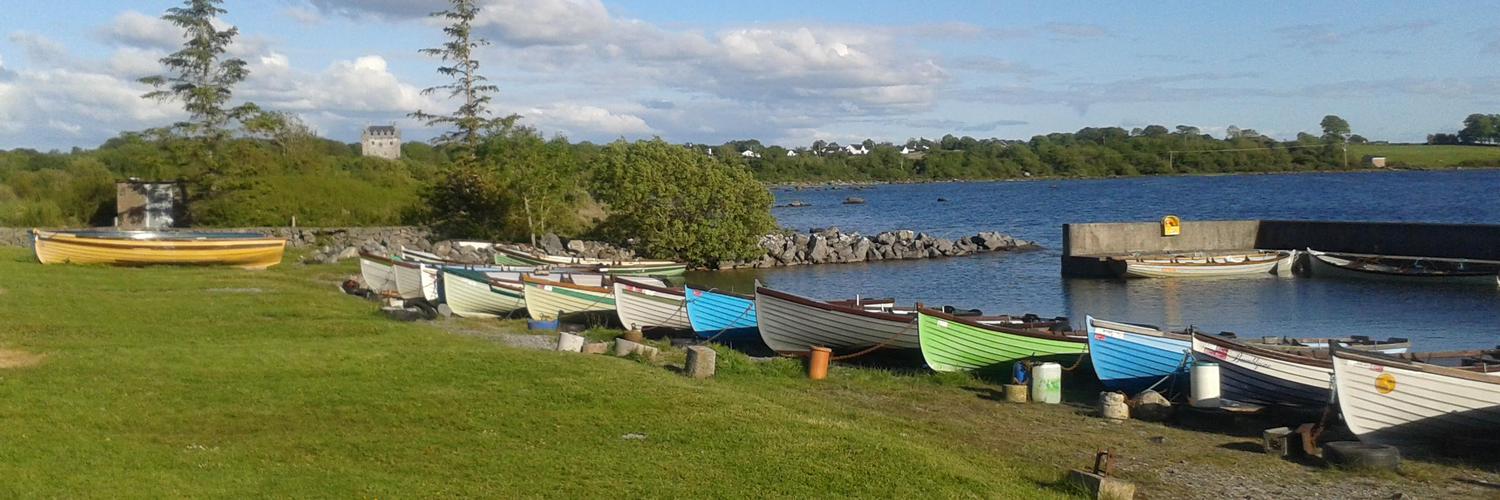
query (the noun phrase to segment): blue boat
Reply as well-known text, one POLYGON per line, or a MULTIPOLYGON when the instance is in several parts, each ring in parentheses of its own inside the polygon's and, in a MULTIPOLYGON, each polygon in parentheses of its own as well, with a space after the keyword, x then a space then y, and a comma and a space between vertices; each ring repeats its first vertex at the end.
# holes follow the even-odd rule
POLYGON ((685 285, 686 306, 689 320, 693 329, 698 336, 705 339, 714 338, 725 342, 760 338, 754 297, 740 295, 714 289, 706 290, 685 285))
POLYGON ((1097 377, 1107 389, 1124 392, 1131 396, 1147 389, 1161 381, 1156 390, 1162 392, 1173 386, 1180 388, 1186 387, 1186 378, 1190 361, 1184 362, 1192 348, 1191 338, 1185 335, 1169 333, 1145 326, 1099 320, 1089 316, 1086 320, 1090 357, 1097 377), (1170 377, 1176 380, 1162 380, 1170 377))

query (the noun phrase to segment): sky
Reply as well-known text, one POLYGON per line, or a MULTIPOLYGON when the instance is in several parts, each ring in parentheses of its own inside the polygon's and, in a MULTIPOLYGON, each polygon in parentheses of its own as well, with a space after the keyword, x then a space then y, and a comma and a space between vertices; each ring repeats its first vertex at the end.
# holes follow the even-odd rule
MULTIPOLYGON (((855 1, 481 0, 476 32, 492 43, 480 52, 481 72, 500 88, 493 107, 549 134, 596 142, 659 137, 674 142, 719 143, 737 138, 795 147, 824 141, 892 141, 951 135, 1016 139, 1086 127, 1194 126, 1218 136, 1231 124, 1283 139, 1316 129, 1324 114, 1338 114, 1371 141, 1421 142, 1428 133, 1455 131, 1470 112, 1500 113, 1500 22, 1494 2, 1149 2, 855 1)), ((445 112, 455 105, 420 89, 444 83, 435 60, 417 52, 442 42, 441 25, 426 15, 445 6, 442 0, 226 0, 220 24, 240 29, 231 54, 249 62, 250 77, 236 89, 235 99, 298 115, 323 136, 353 143, 365 125, 396 123, 407 140, 426 140, 438 132, 405 117, 413 111, 445 112)), ((181 2, 114 0, 0 0, 0 149, 92 147, 122 132, 169 124, 184 117, 179 104, 140 99, 149 89, 135 79, 163 72, 157 60, 181 44, 180 32, 158 17, 181 2)))

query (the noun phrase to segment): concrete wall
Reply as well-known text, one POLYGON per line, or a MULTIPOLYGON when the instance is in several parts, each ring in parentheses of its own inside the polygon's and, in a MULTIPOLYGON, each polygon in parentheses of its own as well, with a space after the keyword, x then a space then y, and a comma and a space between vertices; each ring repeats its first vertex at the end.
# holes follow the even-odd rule
POLYGON ((1092 277, 1113 276, 1103 257, 1112 255, 1211 252, 1256 249, 1312 249, 1341 252, 1392 255, 1500 260, 1500 225, 1361 222, 1282 221, 1184 221, 1180 236, 1162 237, 1159 222, 1064 224, 1062 270, 1065 276, 1092 277))

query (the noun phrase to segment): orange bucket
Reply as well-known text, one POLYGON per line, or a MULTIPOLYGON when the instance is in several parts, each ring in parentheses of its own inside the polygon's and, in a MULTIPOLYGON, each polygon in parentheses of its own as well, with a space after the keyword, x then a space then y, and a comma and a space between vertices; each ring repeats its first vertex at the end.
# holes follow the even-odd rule
POLYGON ((812 347, 810 352, 808 374, 809 378, 813 380, 821 380, 826 378, 831 357, 831 349, 823 347, 812 347))

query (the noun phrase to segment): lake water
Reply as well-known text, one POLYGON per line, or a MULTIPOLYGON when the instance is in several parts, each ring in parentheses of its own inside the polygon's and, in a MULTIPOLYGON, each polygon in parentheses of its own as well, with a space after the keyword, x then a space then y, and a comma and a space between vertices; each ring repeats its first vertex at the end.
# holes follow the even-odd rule
POLYGON ((1500 224, 1500 170, 1169 177, 1116 179, 899 185, 827 190, 774 190, 778 205, 801 199, 812 207, 773 209, 780 225, 802 231, 830 226, 871 235, 886 230, 909 229, 951 239, 993 229, 1044 245, 1040 251, 941 259, 827 265, 691 274, 688 281, 746 292, 757 277, 771 287, 820 298, 848 298, 854 295, 895 297, 902 303, 950 304, 982 309, 987 313, 1025 313, 1069 316, 1079 328, 1084 315, 1177 328, 1193 325, 1208 331, 1234 331, 1243 336, 1278 335, 1305 337, 1358 335, 1411 337, 1420 351, 1489 347, 1500 345, 1500 288, 1273 277, 1193 280, 1109 280, 1065 279, 1060 274, 1061 228, 1063 223, 1153 221, 1172 213, 1187 220, 1246 219, 1389 221, 1500 224), (848 195, 866 199, 865 205, 841 205, 848 195))

